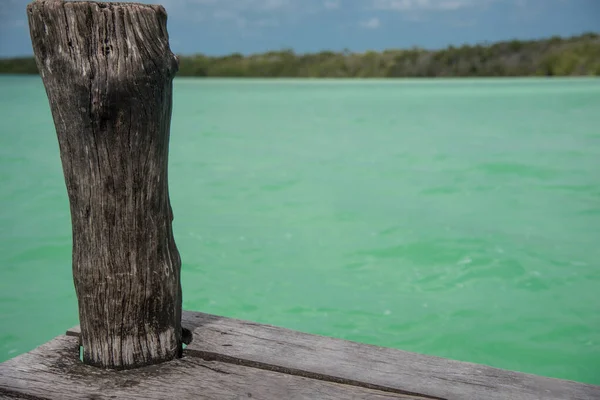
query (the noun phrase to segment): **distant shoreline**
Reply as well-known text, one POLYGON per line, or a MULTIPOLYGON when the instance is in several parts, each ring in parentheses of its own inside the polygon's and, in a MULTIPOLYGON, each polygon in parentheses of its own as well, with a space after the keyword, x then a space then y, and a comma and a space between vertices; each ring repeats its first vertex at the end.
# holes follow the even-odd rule
MULTIPOLYGON (((180 56, 178 77, 239 78, 331 78, 353 79, 360 78, 469 78, 559 76, 600 76, 600 35, 596 33, 588 33, 568 38, 554 37, 546 39, 525 41, 513 40, 484 45, 451 47, 441 50, 426 50, 418 48, 403 50, 370 51, 362 53, 324 51, 319 53, 297 54, 290 50, 275 51, 245 56, 238 54, 217 57, 202 55, 180 56)), ((38 74, 37 68, 33 57, 0 59, 0 74, 38 74)))

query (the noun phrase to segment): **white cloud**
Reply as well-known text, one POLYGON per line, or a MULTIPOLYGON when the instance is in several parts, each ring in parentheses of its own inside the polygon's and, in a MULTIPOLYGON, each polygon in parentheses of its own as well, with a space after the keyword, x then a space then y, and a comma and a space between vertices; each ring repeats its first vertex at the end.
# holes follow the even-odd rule
POLYGON ((271 11, 284 9, 292 6, 295 2, 292 0, 161 0, 168 5, 179 6, 184 6, 217 7, 222 9, 235 10, 271 11))
MULTIPOLYGON (((203 0, 145 0, 164 4, 169 16, 174 16, 206 22, 215 21, 245 28, 271 27, 295 20, 307 14, 323 9, 323 0, 203 0)), ((333 2, 338 2, 338 0, 326 0, 333 2)))
POLYGON ((376 29, 380 27, 381 23, 379 19, 375 17, 370 18, 364 21, 360 22, 360 26, 367 29, 376 29))
POLYGON ((379 10, 404 11, 450 11, 470 7, 478 6, 494 0, 372 0, 372 7, 379 10))
POLYGON ((325 0, 323 4, 325 8, 331 10, 340 8, 340 0, 325 0))
MULTIPOLYGON (((400 13, 403 20, 411 22, 422 22, 430 20, 434 14, 449 13, 455 15, 459 12, 469 9, 477 9, 482 10, 487 8, 493 3, 503 1, 515 5, 522 2, 530 0, 369 0, 370 7, 367 9, 379 11, 395 11, 400 13)), ((477 22, 474 18, 467 23, 471 25, 477 22)))
MULTIPOLYGON (((183 19, 197 23, 208 24, 214 24, 225 29, 218 29, 219 32, 227 32, 232 29, 242 31, 246 34, 257 34, 263 29, 271 28, 293 20, 307 13, 308 7, 301 8, 303 3, 296 0, 143 0, 151 3, 160 4, 164 6, 171 21, 183 19)), ((312 0, 316 6, 316 0, 312 0)))

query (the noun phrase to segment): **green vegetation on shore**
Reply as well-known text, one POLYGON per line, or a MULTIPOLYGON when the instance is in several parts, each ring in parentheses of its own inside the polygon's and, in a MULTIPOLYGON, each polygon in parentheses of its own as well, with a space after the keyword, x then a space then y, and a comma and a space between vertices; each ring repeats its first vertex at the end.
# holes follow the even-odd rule
MULTIPOLYGON (((238 54, 214 57, 204 55, 180 56, 179 76, 218 77, 312 77, 335 78, 434 77, 567 76, 600 75, 600 34, 589 33, 569 38, 552 37, 548 39, 525 41, 514 40, 487 45, 452 47, 435 51, 416 48, 405 50, 388 50, 381 52, 370 51, 362 53, 324 51, 312 54, 296 54, 290 50, 285 50, 245 56, 238 54)), ((37 74, 37 69, 33 58, 0 59, 0 73, 23 74, 37 74)))

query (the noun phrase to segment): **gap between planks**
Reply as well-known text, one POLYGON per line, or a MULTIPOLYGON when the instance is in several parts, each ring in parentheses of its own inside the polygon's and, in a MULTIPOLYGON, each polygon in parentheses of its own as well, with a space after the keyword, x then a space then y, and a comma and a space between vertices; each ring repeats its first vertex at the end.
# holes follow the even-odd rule
MULTIPOLYGON (((196 312, 183 311, 182 326, 193 333, 193 339, 184 352, 190 356, 251 367, 321 380, 395 393, 416 396, 427 399, 468 400, 484 399, 495 400, 513 399, 532 400, 542 399, 549 400, 569 399, 586 400, 600 400, 600 387, 581 383, 504 370, 482 365, 458 361, 316 335, 308 334, 273 326, 196 312)), ((78 326, 66 332, 72 336, 79 336, 78 326)))

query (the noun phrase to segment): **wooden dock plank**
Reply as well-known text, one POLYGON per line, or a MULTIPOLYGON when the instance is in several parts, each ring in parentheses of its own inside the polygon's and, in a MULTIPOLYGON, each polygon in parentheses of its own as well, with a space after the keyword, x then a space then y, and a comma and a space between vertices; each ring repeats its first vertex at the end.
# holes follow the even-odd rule
MULTIPOLYGON (((600 400, 600 387, 571 381, 550 378, 504 370, 492 367, 364 344, 322 336, 303 333, 273 326, 201 313, 184 311, 182 325, 193 332, 193 339, 184 352, 209 360, 216 360, 335 382, 341 382, 366 387, 452 400, 488 399, 493 400, 517 399, 528 400, 540 399, 555 400, 600 400)), ((66 334, 79 335, 77 327, 66 334)))
POLYGON ((364 383, 371 387, 378 387, 448 399, 459 399, 464 400, 485 398, 490 400, 521 399, 569 399, 600 400, 600 387, 571 381, 555 379, 494 368, 487 366, 430 356, 293 331, 287 329, 245 321, 194 312, 184 312, 182 325, 193 332, 194 341, 186 348, 186 353, 194 353, 206 359, 212 359, 335 381, 353 383, 364 383))
POLYGON ((363 382, 376 386, 453 400, 486 399, 492 400, 519 399, 527 400, 540 399, 575 399, 600 400, 600 387, 499 369, 481 365, 419 354, 304 333, 267 325, 193 312, 184 312, 182 325, 193 331, 194 340, 187 348, 187 352, 197 352, 201 357, 238 363, 282 371, 291 370, 308 372, 305 376, 319 376, 323 379, 342 381, 363 382))
POLYGON ((274 399, 420 399, 413 397, 339 384, 217 361, 208 361, 195 357, 185 357, 181 359, 133 370, 121 371, 105 370, 85 365, 78 359, 79 341, 76 337, 60 336, 30 352, 0 364, 0 398, 27 399, 127 399, 162 400, 167 398, 180 399, 247 399, 251 398, 274 399))

